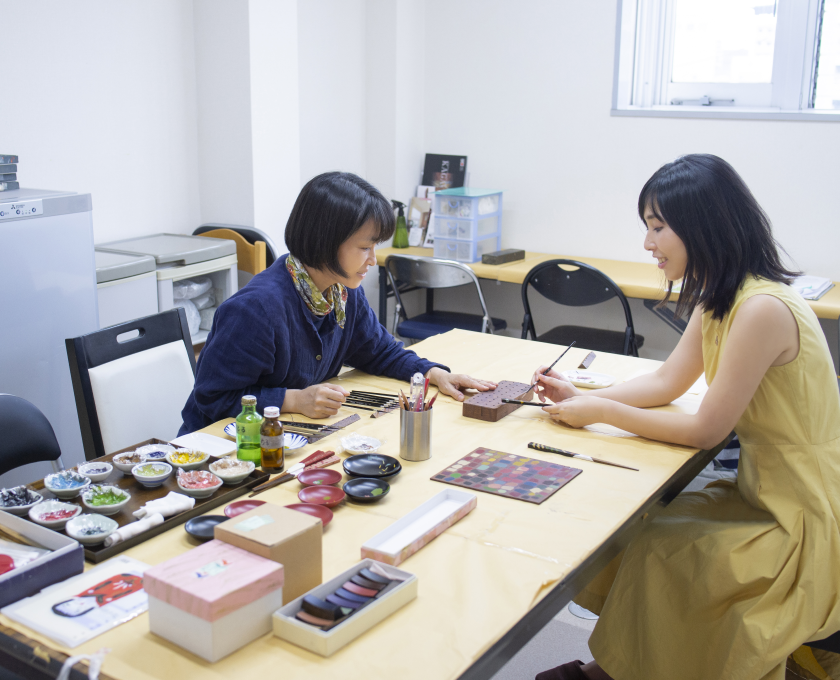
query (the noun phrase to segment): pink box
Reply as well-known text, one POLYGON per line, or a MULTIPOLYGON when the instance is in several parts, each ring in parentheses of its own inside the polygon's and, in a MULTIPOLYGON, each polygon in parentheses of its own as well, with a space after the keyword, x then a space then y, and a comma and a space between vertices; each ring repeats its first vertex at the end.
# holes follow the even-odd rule
POLYGON ((453 489, 446 489, 412 511, 366 542, 361 549, 362 558, 368 558, 394 566, 398 565, 429 543, 475 508, 478 501, 475 494, 453 489))
POLYGON ((150 631, 159 635, 210 661, 216 661, 271 630, 271 614, 282 605, 283 566, 221 541, 214 540, 147 570, 144 576, 144 587, 149 598, 150 631))

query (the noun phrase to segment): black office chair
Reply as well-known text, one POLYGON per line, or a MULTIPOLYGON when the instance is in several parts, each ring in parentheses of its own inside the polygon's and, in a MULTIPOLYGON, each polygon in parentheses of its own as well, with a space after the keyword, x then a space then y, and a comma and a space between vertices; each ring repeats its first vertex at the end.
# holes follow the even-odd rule
POLYGON ((0 429, 3 433, 3 443, 0 447, 0 475, 21 466, 33 463, 50 461, 56 472, 65 469, 61 460, 61 451, 53 429, 49 421, 35 405, 19 397, 8 394, 0 394, 0 429))
POLYGON ((615 282, 594 267, 574 260, 557 259, 537 264, 527 275, 522 285, 522 299, 525 312, 522 327, 522 339, 527 339, 529 334, 533 340, 561 345, 569 345, 574 339, 579 347, 597 351, 636 356, 644 341, 643 337, 635 334, 630 308, 626 298, 615 282), (587 306, 599 304, 617 297, 623 308, 627 325, 623 332, 569 325, 555 327, 537 336, 528 296, 531 287, 546 298, 561 305, 572 306, 587 306))
POLYGON ((468 266, 455 261, 408 255, 390 255, 384 265, 395 296, 395 310, 393 334, 413 340, 420 340, 458 328, 483 333, 489 333, 506 328, 506 320, 490 317, 477 277, 468 266), (473 284, 477 292, 482 315, 457 312, 434 310, 431 296, 427 297, 427 308, 425 313, 408 318, 400 295, 409 289, 424 288, 430 291, 461 286, 473 284))
POLYGON ((207 223, 198 227, 193 231, 192 235, 200 235, 204 233, 218 229, 229 229, 241 235, 252 245, 257 241, 264 241, 266 244, 266 267, 270 267, 283 253, 277 247, 271 238, 264 232, 256 228, 239 225, 235 225, 219 223, 207 223))
POLYGON ((181 412, 194 386, 196 363, 184 308, 176 308, 168 311, 113 326, 82 336, 65 340, 85 455, 87 461, 152 438, 157 438, 168 441, 176 437, 182 423, 181 412))
POLYGON ((806 646, 816 649, 836 653, 840 653, 840 632, 837 632, 832 635, 822 640, 813 642, 806 643, 806 646))

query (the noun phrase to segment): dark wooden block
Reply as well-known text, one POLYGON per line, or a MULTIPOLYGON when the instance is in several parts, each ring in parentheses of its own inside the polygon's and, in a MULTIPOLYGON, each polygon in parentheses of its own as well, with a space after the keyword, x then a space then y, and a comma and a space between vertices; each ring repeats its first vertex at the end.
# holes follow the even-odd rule
POLYGON ((532 398, 533 393, 529 384, 509 381, 501 381, 496 389, 490 392, 483 392, 475 395, 463 403, 462 416, 490 422, 496 422, 520 407, 520 405, 502 403, 502 399, 510 399, 528 401, 532 398))
POLYGON ((500 251, 496 251, 491 253, 486 253, 482 255, 482 264, 497 265, 525 259, 525 251, 520 249, 505 249, 500 251))

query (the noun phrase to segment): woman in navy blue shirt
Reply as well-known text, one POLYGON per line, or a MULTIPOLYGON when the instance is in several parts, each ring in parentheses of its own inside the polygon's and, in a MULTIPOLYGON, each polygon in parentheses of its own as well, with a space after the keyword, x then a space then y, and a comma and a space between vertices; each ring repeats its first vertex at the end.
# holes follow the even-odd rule
POLYGON ((198 360, 195 386, 183 410, 181 434, 194 431, 220 419, 238 415, 243 394, 255 395, 260 413, 266 406, 279 406, 282 412, 297 412, 316 419, 335 415, 349 392, 326 381, 336 376, 345 363, 368 373, 408 381, 415 372, 424 373, 443 393, 463 401, 463 389, 472 388, 482 391, 495 389, 495 383, 449 372, 449 368, 421 358, 405 348, 378 322, 360 287, 370 268, 376 264, 374 246, 392 236, 396 225, 390 204, 378 190, 354 174, 334 172, 317 176, 303 187, 288 221, 284 237, 290 253, 259 274, 217 309, 209 336, 198 360))

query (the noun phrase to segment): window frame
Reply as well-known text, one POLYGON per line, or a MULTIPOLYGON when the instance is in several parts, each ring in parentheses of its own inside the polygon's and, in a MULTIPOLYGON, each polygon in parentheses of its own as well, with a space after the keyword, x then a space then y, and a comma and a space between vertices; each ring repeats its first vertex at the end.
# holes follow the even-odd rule
POLYGON ((611 115, 618 116, 739 118, 781 120, 840 121, 840 113, 834 110, 818 110, 811 108, 813 99, 819 16, 822 0, 778 0, 777 21, 772 78, 772 84, 670 83, 675 8, 676 0, 618 0, 617 15, 613 97, 611 115), (697 99, 708 94, 712 99, 712 105, 702 106, 669 103, 674 99, 697 99), (714 105, 715 99, 735 99, 735 105, 714 105))

